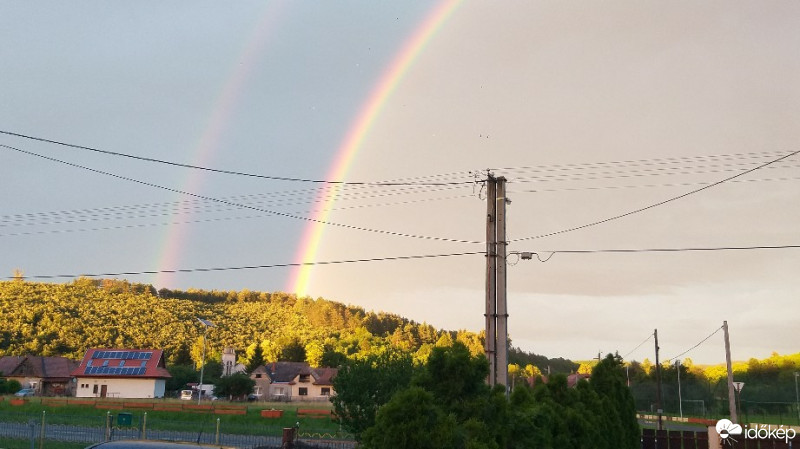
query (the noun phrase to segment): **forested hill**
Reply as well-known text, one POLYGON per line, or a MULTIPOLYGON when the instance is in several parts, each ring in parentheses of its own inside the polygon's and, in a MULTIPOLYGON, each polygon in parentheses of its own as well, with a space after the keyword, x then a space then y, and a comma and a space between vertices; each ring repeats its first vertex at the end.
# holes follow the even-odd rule
MULTIPOLYGON (((165 349, 169 363, 185 364, 200 358, 202 343, 202 327, 195 318, 202 317, 217 325, 207 333, 211 359, 218 358, 223 347, 234 347, 246 363, 259 345, 264 360, 306 360, 314 366, 339 364, 345 357, 355 358, 391 348, 411 353, 417 361, 425 361, 434 345, 449 345, 455 340, 461 341, 475 354, 483 353, 483 335, 467 331, 445 331, 392 314, 368 312, 361 308, 322 299, 298 298, 292 294, 243 291, 155 290, 152 286, 117 280, 99 280, 80 278, 65 284, 36 283, 19 280, 0 282, 0 355, 63 355, 78 359, 90 347, 141 348, 165 349)), ((517 352, 518 363, 549 363, 544 357, 517 352)), ((552 359, 553 370, 570 371, 578 366, 567 360, 552 359)))

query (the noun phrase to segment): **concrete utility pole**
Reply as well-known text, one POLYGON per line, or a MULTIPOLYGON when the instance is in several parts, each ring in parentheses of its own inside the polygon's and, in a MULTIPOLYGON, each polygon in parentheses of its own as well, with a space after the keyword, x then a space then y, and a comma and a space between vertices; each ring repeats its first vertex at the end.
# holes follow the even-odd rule
POLYGON ((198 396, 198 405, 199 405, 203 395, 203 382, 205 363, 206 348, 207 332, 209 327, 216 327, 213 323, 208 320, 197 318, 198 321, 204 326, 203 343, 202 361, 201 368, 199 385, 198 396))
POLYGON ((736 398, 733 377, 731 355, 730 348, 729 333, 727 321, 723 321, 724 338, 726 355, 727 374, 728 392, 729 406, 730 420, 734 423, 739 423, 736 405, 736 398))
POLYGON ((506 235, 506 205, 510 202, 506 197, 505 184, 507 180, 503 177, 496 178, 489 173, 486 183, 487 189, 487 219, 486 240, 487 244, 486 285, 486 334, 485 351, 490 367, 490 373, 487 382, 491 387, 500 384, 506 386, 506 394, 508 394, 508 326, 507 322, 508 316, 507 304, 506 263, 507 248, 506 235))
POLYGON ((497 370, 496 383, 506 385, 506 396, 509 396, 508 381, 508 327, 506 259, 507 255, 506 226, 506 205, 510 202, 506 197, 506 178, 500 176, 497 180, 497 195, 496 202, 497 222, 496 226, 497 244, 497 292, 496 296, 497 304, 497 353, 496 360, 497 370))
POLYGON ((663 430, 662 417, 663 413, 662 402, 661 377, 661 367, 659 359, 659 350, 657 329, 654 330, 655 350, 656 380, 657 380, 657 406, 658 426, 658 430, 663 430))
POLYGON ((489 364, 490 371, 488 378, 488 386, 493 387, 496 383, 496 357, 495 344, 496 328, 496 264, 497 260, 496 247, 496 182, 495 177, 489 174, 486 183, 487 208, 486 227, 486 293, 485 316, 486 321, 485 336, 485 351, 489 364))

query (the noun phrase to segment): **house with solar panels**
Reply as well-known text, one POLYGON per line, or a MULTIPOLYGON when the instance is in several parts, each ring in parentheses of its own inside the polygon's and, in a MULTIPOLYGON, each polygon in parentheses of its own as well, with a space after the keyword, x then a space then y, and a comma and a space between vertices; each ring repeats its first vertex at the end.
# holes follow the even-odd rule
POLYGON ((171 377, 166 368, 162 350, 124 349, 106 349, 94 348, 88 350, 77 369, 72 371, 72 375, 76 380, 75 397, 124 398, 160 398, 164 396, 166 383, 166 379, 171 377))

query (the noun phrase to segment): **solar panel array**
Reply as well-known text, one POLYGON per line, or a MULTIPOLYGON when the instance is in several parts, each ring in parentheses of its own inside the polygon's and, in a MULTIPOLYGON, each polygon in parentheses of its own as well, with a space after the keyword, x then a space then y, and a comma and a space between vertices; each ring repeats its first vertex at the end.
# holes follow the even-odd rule
POLYGON ((134 359, 143 360, 149 360, 152 356, 152 352, 130 351, 95 351, 93 355, 92 354, 92 359, 119 359, 130 360, 134 359))
POLYGON ((85 369, 84 374, 91 375, 95 374, 118 375, 143 375, 147 369, 144 367, 117 367, 103 366, 97 367, 91 366, 87 366, 85 369))

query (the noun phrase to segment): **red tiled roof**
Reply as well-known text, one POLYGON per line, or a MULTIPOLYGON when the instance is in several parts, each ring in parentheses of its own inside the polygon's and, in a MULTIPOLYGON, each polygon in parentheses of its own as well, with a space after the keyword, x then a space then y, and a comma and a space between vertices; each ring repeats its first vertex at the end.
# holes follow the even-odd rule
POLYGON ((165 366, 162 350, 154 349, 126 349, 90 348, 87 352, 77 368, 72 371, 71 376, 76 377, 153 378, 167 378, 171 377, 165 366))

